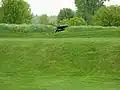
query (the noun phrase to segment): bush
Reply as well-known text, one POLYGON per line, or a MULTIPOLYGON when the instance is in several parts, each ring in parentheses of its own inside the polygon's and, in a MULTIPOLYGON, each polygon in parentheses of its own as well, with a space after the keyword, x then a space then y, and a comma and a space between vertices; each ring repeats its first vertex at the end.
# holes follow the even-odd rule
POLYGON ((86 23, 84 19, 83 18, 76 17, 69 19, 65 19, 61 21, 60 20, 60 24, 67 24, 71 26, 75 26, 86 25, 86 23))
POLYGON ((16 32, 25 32, 23 33, 28 32, 54 32, 54 30, 53 26, 49 25, 35 24, 23 24, 19 25, 13 24, 0 24, 0 31, 3 31, 7 30, 5 31, 16 32))
POLYGON ((49 20, 47 15, 45 14, 44 14, 40 16, 39 17, 38 23, 41 24, 49 25, 47 24, 49 24, 49 20))
POLYGON ((71 32, 77 32, 86 31, 84 32, 94 31, 98 32, 101 31, 105 31, 106 30, 112 32, 112 31, 116 31, 120 30, 120 27, 110 27, 96 26, 70 26, 72 27, 68 27, 66 30, 66 31, 71 32))
POLYGON ((57 18, 58 20, 58 22, 64 19, 69 19, 74 17, 74 11, 72 9, 68 8, 65 8, 61 9, 59 13, 57 18))
POLYGON ((95 25, 108 26, 120 26, 120 6, 116 6, 118 5, 114 6, 110 6, 108 7, 106 6, 102 7, 98 10, 96 14, 93 18, 93 24, 95 25))

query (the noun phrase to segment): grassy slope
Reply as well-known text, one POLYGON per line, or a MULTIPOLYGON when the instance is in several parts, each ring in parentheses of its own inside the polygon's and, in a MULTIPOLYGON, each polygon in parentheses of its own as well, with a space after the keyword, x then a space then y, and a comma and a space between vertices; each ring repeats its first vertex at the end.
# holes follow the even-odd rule
POLYGON ((25 38, 75 38, 79 37, 84 38, 102 38, 104 37, 109 38, 116 37, 116 38, 120 37, 120 28, 118 27, 119 28, 111 27, 106 28, 102 27, 71 27, 67 28, 64 32, 54 33, 54 29, 52 30, 51 28, 50 31, 46 29, 44 25, 45 31, 40 28, 37 28, 37 30, 35 29, 36 31, 31 32, 32 30, 31 31, 26 33, 20 32, 10 32, 13 30, 9 31, 11 30, 6 30, 6 28, 4 28, 0 27, 0 38, 20 38, 18 37, 25 38))
POLYGON ((75 38, 49 39, 41 39, 38 38, 34 39, 0 39, 0 58, 1 56, 0 63, 0 89, 3 90, 62 90, 66 89, 71 90, 79 90, 80 88, 83 90, 119 90, 120 86, 119 84, 120 82, 120 70, 120 61, 119 63, 120 57, 120 39, 116 38, 79 38, 73 39, 75 38))
POLYGON ((120 39, 115 39, 117 38, 111 39, 106 39, 102 38, 102 39, 97 38, 87 39, 81 38, 75 39, 69 38, 71 39, 9 39, 1 39, 0 42, 0 54, 2 58, 1 60, 0 71, 5 72, 9 72, 9 71, 14 73, 19 72, 24 72, 37 70, 45 73, 57 73, 61 75, 65 74, 70 75, 68 74, 75 75, 84 75, 93 74, 99 72, 102 74, 107 73, 116 73, 116 71, 120 69, 119 62, 120 58, 119 53, 120 55, 120 39))
POLYGON ((110 27, 106 28, 102 27, 104 28, 100 27, 70 27, 66 29, 66 31, 55 34, 54 33, 54 37, 60 37, 64 38, 67 37, 65 38, 73 37, 74 39, 74 37, 89 38, 102 38, 106 37, 110 38, 115 37, 120 37, 120 28, 114 28, 110 27))
POLYGON ((68 28, 68 30, 64 32, 56 33, 42 33, 38 32, 26 33, 15 33, 6 31, 1 31, 0 34, 0 70, 0 90, 81 90, 119 90, 120 88, 120 52, 120 32, 119 28, 83 28, 68 28))

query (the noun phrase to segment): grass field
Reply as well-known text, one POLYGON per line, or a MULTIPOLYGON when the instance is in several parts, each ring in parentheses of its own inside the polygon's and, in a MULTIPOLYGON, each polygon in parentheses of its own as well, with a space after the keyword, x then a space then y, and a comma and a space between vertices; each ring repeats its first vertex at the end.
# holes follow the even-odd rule
MULTIPOLYGON (((28 38, 25 34, 25 37, 19 36, 18 35, 16 39, 14 32, 11 36, 12 38, 6 36, 7 34, 2 37, 0 33, 0 86, 0 90, 120 90, 120 40, 119 35, 120 31, 116 30, 110 31, 106 29, 106 31, 102 30, 94 31, 94 30, 90 32, 84 31, 75 31, 77 32, 69 31, 61 32, 45 38, 41 37, 42 38, 31 37, 32 33, 28 38), (77 35, 75 38, 75 34, 77 35)), ((39 36, 39 33, 37 33, 37 36, 39 36)))
POLYGON ((93 26, 89 27, 91 26, 86 27, 88 26, 81 27, 83 26, 75 27, 70 27, 65 30, 65 31, 58 33, 54 33, 55 31, 55 27, 51 28, 52 26, 47 27, 45 26, 34 25, 32 26, 33 25, 28 25, 28 28, 27 25, 20 27, 20 25, 17 29, 13 27, 13 28, 11 29, 7 29, 12 27, 13 26, 10 26, 6 28, 4 25, 2 26, 0 26, 0 38, 119 38, 120 36, 120 27, 97 27, 93 26))

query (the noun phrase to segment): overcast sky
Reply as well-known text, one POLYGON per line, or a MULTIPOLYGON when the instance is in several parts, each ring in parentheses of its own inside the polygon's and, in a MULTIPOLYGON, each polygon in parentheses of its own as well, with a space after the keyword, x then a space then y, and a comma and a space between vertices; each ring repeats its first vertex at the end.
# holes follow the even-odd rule
MULTIPOLYGON (((64 8, 68 8, 75 9, 74 1, 76 0, 28 0, 29 3, 32 9, 32 11, 36 16, 36 14, 39 15, 44 14, 53 15, 57 15, 60 9, 64 8)), ((106 5, 110 5, 115 4, 113 5, 117 4, 120 4, 120 0, 112 0, 108 3, 106 3, 106 5)))
POLYGON ((75 9, 74 0, 28 0, 28 1, 31 6, 32 10, 34 14, 39 14, 37 15, 41 14, 56 15, 57 15, 60 9, 65 8, 70 8, 75 9))
MULTIPOLYGON (((34 15, 38 14, 37 15, 45 14, 52 15, 57 15, 59 13, 60 9, 65 8, 70 8, 75 10, 75 6, 74 1, 76 0, 27 0, 31 7, 32 11, 34 14, 34 15)), ((112 5, 119 4, 120 6, 120 0, 112 0, 108 3, 105 4, 108 5, 112 5)))

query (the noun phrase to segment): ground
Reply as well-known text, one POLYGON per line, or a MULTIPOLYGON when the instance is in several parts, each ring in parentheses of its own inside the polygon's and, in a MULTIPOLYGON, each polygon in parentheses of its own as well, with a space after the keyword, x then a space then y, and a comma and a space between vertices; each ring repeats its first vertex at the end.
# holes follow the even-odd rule
POLYGON ((119 90, 120 88, 120 80, 115 78, 109 77, 91 77, 85 76, 87 77, 74 76, 70 77, 66 76, 41 76, 37 75, 37 76, 28 75, 24 75, 20 77, 5 77, 1 78, 1 85, 0 83, 1 90, 119 90))
POLYGON ((0 58, 1 56, 0 63, 0 90, 119 90, 120 88, 120 61, 119 63, 120 57, 120 39, 118 38, 28 38, 1 38, 0 41, 0 58))

